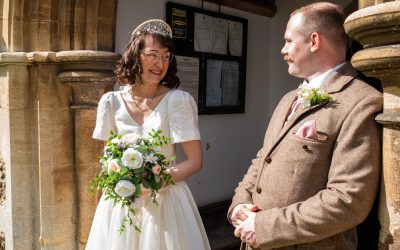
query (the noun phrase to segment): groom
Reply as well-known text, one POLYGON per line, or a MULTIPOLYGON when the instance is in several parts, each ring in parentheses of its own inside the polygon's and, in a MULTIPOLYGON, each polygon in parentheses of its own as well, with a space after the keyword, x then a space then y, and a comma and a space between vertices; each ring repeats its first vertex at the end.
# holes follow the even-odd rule
POLYGON ((288 65, 288 74, 304 79, 300 94, 295 90, 285 95, 276 108, 266 132, 263 146, 249 168, 247 173, 237 187, 228 212, 228 218, 236 228, 234 234, 242 240, 242 249, 357 249, 356 226, 366 218, 372 206, 378 188, 380 157, 380 132, 374 118, 382 109, 382 95, 374 89, 357 78, 357 72, 345 60, 348 38, 343 28, 344 14, 338 6, 330 3, 316 3, 301 8, 292 13, 284 36, 285 44, 281 52, 288 65))

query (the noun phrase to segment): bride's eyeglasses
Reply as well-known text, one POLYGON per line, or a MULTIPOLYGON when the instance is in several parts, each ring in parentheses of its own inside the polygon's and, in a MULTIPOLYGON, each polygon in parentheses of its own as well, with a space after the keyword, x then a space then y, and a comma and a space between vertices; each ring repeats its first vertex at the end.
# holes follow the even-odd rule
POLYGON ((162 62, 166 64, 171 62, 173 58, 173 54, 170 52, 168 52, 162 55, 160 53, 156 52, 142 52, 140 53, 144 55, 145 59, 153 63, 156 63, 161 59, 162 62))

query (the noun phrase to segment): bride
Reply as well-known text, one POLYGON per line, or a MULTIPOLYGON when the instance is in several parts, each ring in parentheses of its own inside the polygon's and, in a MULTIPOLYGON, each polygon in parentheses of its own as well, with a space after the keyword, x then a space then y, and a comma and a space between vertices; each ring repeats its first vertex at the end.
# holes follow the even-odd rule
POLYGON ((136 232, 131 226, 127 226, 125 231, 120 236, 117 231, 126 212, 118 204, 113 207, 112 200, 105 200, 103 195, 98 204, 86 247, 87 250, 201 250, 210 249, 206 233, 194 200, 185 180, 189 176, 200 170, 202 161, 200 138, 197 120, 197 106, 190 94, 177 89, 180 83, 177 75, 176 60, 173 53, 173 44, 171 28, 163 20, 150 20, 141 24, 133 31, 131 40, 117 65, 116 72, 118 84, 126 84, 131 87, 121 91, 109 92, 103 95, 98 105, 96 125, 93 135, 94 139, 107 140, 110 130, 115 132, 136 133, 146 137, 152 129, 162 130, 164 135, 171 138, 174 144, 168 144, 161 149, 169 159, 175 155, 175 143, 181 144, 185 159, 168 169, 175 183, 160 190, 158 198, 158 206, 153 204, 147 193, 141 195, 144 203, 140 210, 141 221, 139 225, 141 233, 136 232))

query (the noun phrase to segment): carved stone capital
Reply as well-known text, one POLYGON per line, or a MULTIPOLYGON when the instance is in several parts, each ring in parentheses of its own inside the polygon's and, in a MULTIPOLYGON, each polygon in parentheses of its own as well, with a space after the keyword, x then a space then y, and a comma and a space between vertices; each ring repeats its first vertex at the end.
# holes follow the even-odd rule
POLYGON ((400 113, 391 113, 383 114, 383 113, 376 116, 375 120, 379 123, 386 126, 387 127, 398 129, 400 128, 400 113))
POLYGON ((94 109, 97 105, 98 101, 103 94, 115 84, 115 77, 113 71, 114 65, 120 57, 118 54, 110 52, 94 51, 65 51, 56 53, 56 61, 61 64, 62 69, 58 76, 61 83, 71 86, 73 90, 73 104, 71 107, 74 109, 94 109))
POLYGON ((348 16, 344 24, 346 32, 353 38, 359 42, 366 48, 384 45, 400 43, 400 28, 399 24, 400 16, 400 1, 394 1, 371 6, 357 11, 348 16))
POLYGON ((400 62, 400 44, 396 44, 370 48, 361 50, 354 54, 351 60, 353 66, 364 73, 368 76, 375 77, 383 79, 382 83, 385 87, 386 82, 390 85, 391 81, 384 81, 393 78, 399 78, 400 62))

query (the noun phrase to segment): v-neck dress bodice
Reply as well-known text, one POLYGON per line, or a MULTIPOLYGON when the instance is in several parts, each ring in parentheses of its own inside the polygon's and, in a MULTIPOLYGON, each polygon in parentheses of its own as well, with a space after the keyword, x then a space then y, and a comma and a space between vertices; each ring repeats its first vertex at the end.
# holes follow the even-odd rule
MULTIPOLYGON (((142 134, 144 138, 149 137, 148 133, 153 129, 158 130, 162 130, 164 135, 171 138, 173 143, 179 143, 181 142, 200 139, 197 117, 197 106, 190 94, 180 90, 170 90, 160 101, 153 111, 144 118, 143 124, 139 124, 130 114, 122 97, 122 91, 109 92, 104 95, 99 102, 96 123, 96 127, 93 134, 93 138, 102 140, 106 140, 110 134, 110 129, 114 132, 133 133, 142 134)), ((175 156, 174 146, 170 144, 161 149, 169 157, 175 156)))
MULTIPOLYGON (((86 247, 86 250, 209 250, 210 248, 205 230, 195 202, 188 186, 184 180, 162 189, 157 197, 158 205, 153 204, 150 198, 144 199, 144 204, 139 211, 141 222, 139 226, 141 233, 136 232, 129 224, 122 235, 118 235, 118 230, 127 212, 126 208, 122 209, 120 204, 113 205, 112 200, 105 200, 104 193, 97 207, 86 247)), ((161 100, 151 113, 145 118, 143 124, 138 124, 129 113, 122 97, 123 92, 117 91, 104 94, 99 103, 97 113, 96 126, 93 134, 93 138, 105 140, 109 137, 110 132, 137 133, 147 137, 151 129, 162 130, 164 135, 171 138, 173 143, 160 148, 169 158, 175 155, 175 149, 174 144, 187 141, 200 139, 197 118, 197 106, 190 94, 180 90, 170 90, 161 100)))

